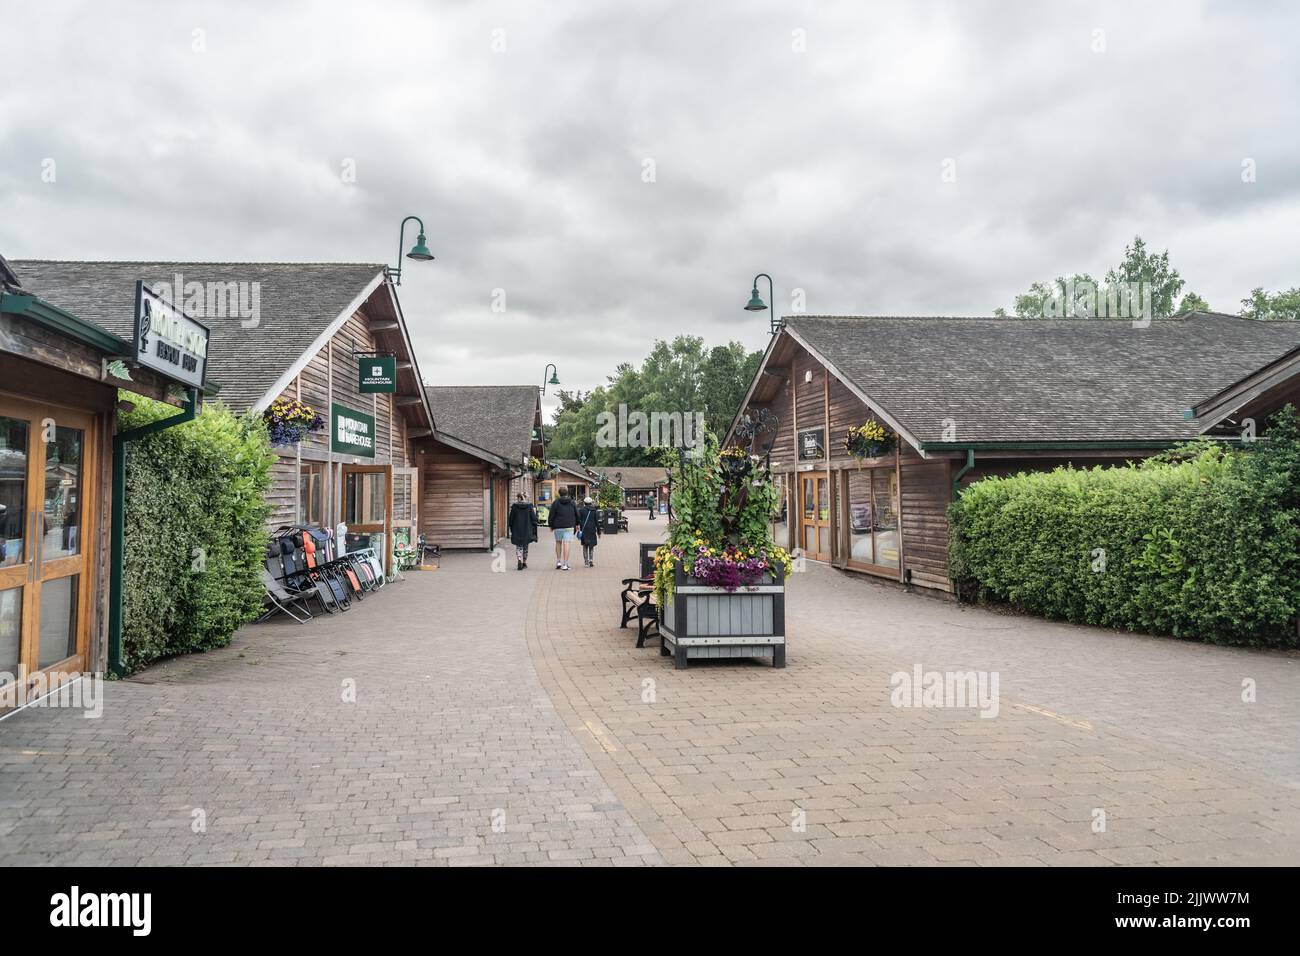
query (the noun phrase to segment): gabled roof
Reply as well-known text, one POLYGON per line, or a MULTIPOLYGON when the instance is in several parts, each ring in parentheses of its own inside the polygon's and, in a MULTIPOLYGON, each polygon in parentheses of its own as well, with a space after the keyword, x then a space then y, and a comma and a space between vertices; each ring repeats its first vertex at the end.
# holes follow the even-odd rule
POLYGON ((1267 419, 1289 403, 1300 407, 1300 347, 1297 347, 1195 405, 1185 413, 1185 418, 1194 418, 1201 433, 1221 432, 1230 433, 1239 432, 1241 424, 1245 419, 1253 419, 1261 430, 1265 426, 1267 419))
POLYGON ((588 465, 581 464, 578 460, 568 459, 560 459, 553 463, 571 474, 591 480, 603 473, 607 477, 614 482, 616 474, 623 477, 618 483, 621 488, 650 488, 667 480, 667 469, 661 466, 588 465))
MULTIPOLYGON (((1267 322, 1214 313, 1190 313, 1137 328, 1129 320, 918 317, 789 316, 782 334, 808 349, 837 377, 919 449, 1003 443, 1168 442, 1196 437, 1197 427, 1182 416, 1185 409, 1300 344, 1300 322, 1267 322)), ((761 382, 778 343, 773 342, 750 390, 750 400, 763 401, 761 382)))
POLYGON ((604 470, 612 477, 617 473, 622 474, 621 487, 635 489, 652 488, 661 483, 666 482, 668 473, 666 468, 662 466, 607 466, 604 470))
POLYGON ((196 315, 212 331, 207 374, 221 385, 221 400, 240 412, 274 396, 277 384, 292 378, 293 368, 323 345, 328 333, 354 312, 385 280, 385 267, 381 264, 313 263, 90 262, 45 260, 10 260, 12 268, 21 278, 25 291, 57 303, 62 308, 130 342, 133 335, 135 281, 174 285, 179 274, 185 283, 258 283, 259 322, 247 328, 238 316, 196 315))
POLYGON ((538 388, 531 385, 508 386, 426 386, 425 392, 436 422, 435 438, 449 437, 488 452, 508 465, 519 466, 533 443, 532 433, 539 404, 538 388))

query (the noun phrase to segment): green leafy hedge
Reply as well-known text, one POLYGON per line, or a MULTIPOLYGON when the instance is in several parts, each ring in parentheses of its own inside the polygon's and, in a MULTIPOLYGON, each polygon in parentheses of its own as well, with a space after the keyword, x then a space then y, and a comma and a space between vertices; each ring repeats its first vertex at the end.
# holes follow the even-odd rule
POLYGON ((951 507, 951 571, 964 596, 1004 601, 1031 612, 1070 621, 1228 644, 1290 646, 1297 644, 1295 619, 1300 610, 1300 449, 1294 412, 1289 408, 1273 422, 1267 438, 1235 450, 1199 441, 1137 465, 1024 474, 975 482, 951 507))
MULTIPOLYGON (((226 645, 238 627, 255 617, 263 604, 259 570, 263 566, 269 508, 265 499, 275 458, 259 417, 238 418, 220 404, 211 404, 194 420, 127 444, 123 621, 124 658, 127 671, 136 671, 163 657, 226 645)), ((136 410, 121 417, 122 430, 176 414, 174 407, 131 394, 136 410)))

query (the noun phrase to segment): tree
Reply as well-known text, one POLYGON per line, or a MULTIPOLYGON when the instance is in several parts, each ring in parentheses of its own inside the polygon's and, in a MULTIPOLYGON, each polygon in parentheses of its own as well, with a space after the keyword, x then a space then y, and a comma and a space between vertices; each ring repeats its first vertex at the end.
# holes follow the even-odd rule
MULTIPOLYGON (((704 417, 704 428, 718 437, 726 432, 761 361, 761 352, 747 352, 740 342, 732 342, 706 350, 702 337, 678 336, 670 342, 657 340, 639 368, 622 362, 607 379, 608 384, 574 396, 561 392, 561 403, 548 430, 548 458, 578 458, 585 452, 589 464, 600 466, 657 464, 649 447, 597 443, 603 414, 618 422, 620 406, 624 406, 629 417, 635 412, 676 414, 683 420, 700 412, 704 417)), ((651 436, 672 440, 673 436, 651 436)))
POLYGON ((1162 317, 1174 314, 1175 300, 1185 283, 1177 271, 1170 266, 1168 250, 1156 255, 1147 251, 1145 242, 1140 236, 1136 236, 1131 246, 1126 246, 1120 265, 1107 273, 1106 280, 1108 288, 1117 288, 1122 284, 1140 283, 1151 289, 1152 316, 1162 317))
POLYGON ((1209 304, 1195 292, 1189 292, 1184 295, 1177 308, 1177 313, 1180 314, 1193 311, 1206 312, 1212 311, 1209 304))
POLYGON ((1113 307, 1132 289, 1140 289, 1142 293, 1130 309, 1144 308, 1149 300, 1151 316, 1162 317, 1174 314, 1175 301, 1185 282, 1170 264, 1168 250, 1158 254, 1149 252, 1143 239, 1137 235, 1132 244, 1125 247, 1121 263, 1107 271, 1105 281, 1100 284, 1087 273, 1076 273, 1068 280, 1062 277, 1046 282, 1034 282, 1026 293, 1016 297, 1013 308, 1017 316, 1030 318, 1110 315, 1113 307))
POLYGON ((1261 320, 1300 320, 1300 288, 1293 288, 1270 295, 1261 286, 1252 290, 1249 297, 1241 300, 1241 309, 1239 314, 1243 317, 1261 320))

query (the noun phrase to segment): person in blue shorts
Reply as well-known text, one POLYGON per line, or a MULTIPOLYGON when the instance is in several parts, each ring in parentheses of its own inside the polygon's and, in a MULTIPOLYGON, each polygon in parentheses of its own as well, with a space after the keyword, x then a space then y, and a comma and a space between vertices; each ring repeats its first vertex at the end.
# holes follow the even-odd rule
POLYGON ((575 537, 575 528, 577 524, 577 508, 567 489, 561 493, 549 512, 549 525, 554 533, 556 552, 556 570, 570 570, 569 559, 571 544, 575 537))

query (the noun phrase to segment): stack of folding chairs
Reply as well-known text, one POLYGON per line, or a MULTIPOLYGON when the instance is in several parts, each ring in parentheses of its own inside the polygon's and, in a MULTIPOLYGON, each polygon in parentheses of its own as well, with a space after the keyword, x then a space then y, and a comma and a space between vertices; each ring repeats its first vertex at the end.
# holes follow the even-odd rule
POLYGON ((344 611, 387 584, 382 561, 373 548, 364 548, 353 552, 339 553, 333 530, 306 525, 282 526, 274 532, 268 546, 263 581, 266 591, 267 609, 259 621, 284 613, 303 624, 313 617, 313 608, 331 614, 344 611))

